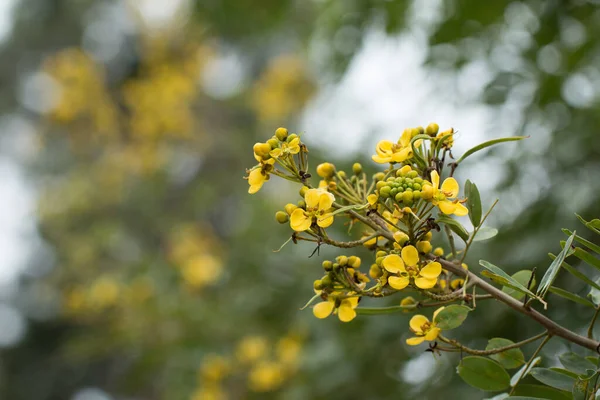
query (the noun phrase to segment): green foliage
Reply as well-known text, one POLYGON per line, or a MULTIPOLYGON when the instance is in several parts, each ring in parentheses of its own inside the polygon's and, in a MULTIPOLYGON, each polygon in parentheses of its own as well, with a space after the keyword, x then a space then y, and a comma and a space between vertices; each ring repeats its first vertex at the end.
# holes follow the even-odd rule
POLYGON ((479 226, 481 222, 482 212, 482 207, 480 195, 479 191, 477 187, 474 183, 469 180, 466 180, 465 185, 465 195, 467 198, 467 203, 466 205, 469 211, 469 216, 470 220, 474 227, 479 226))
POLYGON ((517 141, 522 140, 528 138, 527 136, 514 136, 516 137, 503 138, 495 139, 488 141, 482 143, 466 151, 456 162, 456 164, 460 164, 463 161, 468 157, 473 154, 488 147, 498 144, 511 141, 517 141))
MULTIPOLYGON (((513 279, 524 287, 530 289, 534 288, 536 284, 535 278, 534 276, 532 280, 532 271, 528 270, 522 270, 517 272, 511 276, 513 279)), ((501 289, 506 293, 518 300, 521 300, 526 294, 520 291, 519 291, 507 286, 506 286, 501 289)))
MULTIPOLYGON (((500 363, 504 368, 509 369, 517 368, 525 363, 525 358, 523 352, 518 348, 514 348, 502 352, 497 354, 491 355, 489 357, 496 361, 500 363)), ((510 340, 502 338, 493 338, 488 341, 488 343, 485 350, 491 350, 496 349, 510 345, 515 344, 510 340)))
POLYGON ((476 388, 487 391, 498 391, 506 389, 510 384, 510 377, 505 369, 497 362, 484 357, 476 356, 470 356, 462 359, 457 368, 458 375, 468 384, 476 388))
POLYGON ((449 305, 439 312, 436 317, 435 322, 438 327, 443 330, 449 330, 454 329, 460 326, 466 319, 468 315, 471 310, 469 307, 461 305, 449 305))
POLYGON ((548 290, 555 280, 563 261, 567 256, 570 249, 571 244, 573 240, 575 233, 571 235, 567 241, 567 244, 552 263, 544 275, 541 281, 537 291, 537 295, 543 298, 548 290))
POLYGON ((469 239, 469 234, 465 228, 456 220, 444 215, 439 215, 436 220, 439 223, 445 224, 447 226, 455 233, 465 242, 469 239))
POLYGON ((531 371, 531 375, 537 380, 549 386, 560 390, 571 391, 575 383, 575 379, 573 377, 561 372, 555 370, 544 368, 533 368, 531 371))
POLYGON ((496 266, 484 260, 479 260, 480 265, 487 269, 489 271, 482 271, 482 275, 490 278, 495 282, 512 289, 524 294, 526 294, 534 298, 537 296, 528 289, 521 283, 512 277, 506 274, 503 270, 496 266))

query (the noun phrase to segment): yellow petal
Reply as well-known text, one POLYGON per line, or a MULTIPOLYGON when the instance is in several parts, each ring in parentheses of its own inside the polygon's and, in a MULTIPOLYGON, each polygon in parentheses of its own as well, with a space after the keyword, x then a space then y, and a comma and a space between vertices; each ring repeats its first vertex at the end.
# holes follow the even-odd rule
POLYGON ((443 200, 445 201, 439 201, 437 205, 438 205, 439 209, 445 214, 449 215, 455 213, 457 204, 447 200, 443 200))
POLYGON ((317 208, 319 204, 320 196, 322 192, 318 189, 308 189, 305 194, 305 198, 306 206, 309 208, 317 208))
POLYGON ((456 198, 459 192, 459 187, 458 183, 454 178, 450 177, 445 179, 442 185, 441 189, 444 194, 447 198, 456 198))
POLYGON ((248 181, 250 185, 262 185, 266 179, 266 175, 263 175, 261 168, 254 168, 249 174, 248 181))
POLYGON ((418 288, 425 289, 429 289, 433 287, 434 287, 437 282, 437 279, 430 279, 422 277, 419 277, 415 278, 415 284, 418 288))
POLYGON ((423 326, 429 322, 428 318, 422 315, 414 315, 411 319, 409 323, 410 328, 413 332, 418 333, 424 333, 422 329, 423 326))
POLYGON ((432 341, 436 339, 441 331, 440 328, 434 327, 427 332, 425 336, 425 340, 432 341))
POLYGON ((408 345, 415 346, 420 344, 426 339, 422 336, 418 337, 413 337, 406 340, 406 342, 408 345))
POLYGON ((403 147, 405 147, 410 146, 410 142, 412 138, 412 133, 411 129, 405 129, 401 135, 399 142, 403 147))
POLYGON ((357 295, 356 297, 352 297, 342 300, 341 304, 343 305, 345 304, 353 308, 355 308, 358 306, 359 298, 357 295))
POLYGON ((377 154, 382 155, 392 152, 393 144, 392 142, 385 140, 383 140, 377 143, 376 150, 377 154))
POLYGON ((394 254, 385 257, 382 264, 386 270, 392 273, 406 272, 406 271, 403 260, 398 255, 394 254))
POLYGON ((402 258, 406 265, 410 266, 414 266, 418 263, 419 259, 419 255, 418 251, 414 246, 410 245, 405 247, 404 247, 401 252, 402 258))
POLYGON ((284 151, 280 148, 278 148, 271 150, 269 153, 270 156, 274 158, 278 158, 283 152, 284 151))
POLYGON ((392 157, 386 156, 373 155, 371 159, 377 163, 385 164, 390 162, 392 157))
POLYGON ((322 216, 317 219, 317 225, 323 228, 326 228, 330 226, 334 221, 334 217, 333 215, 329 213, 322 216))
POLYGON ((335 302, 331 300, 329 301, 321 302, 317 304, 313 307, 313 313, 317 318, 322 319, 326 318, 327 317, 334 311, 335 302))
POLYGON ((370 205, 372 206, 376 204, 378 200, 378 195, 375 194, 371 194, 367 196, 367 200, 370 205))
POLYGON ((399 171, 401 176, 404 176, 409 173, 412 169, 410 165, 406 165, 399 169, 399 171))
POLYGON ((423 200, 424 199, 427 200, 432 198, 434 194, 434 190, 431 184, 427 183, 425 184, 424 184, 421 191, 423 200))
POLYGON ((357 314, 353 307, 349 306, 343 302, 342 303, 338 309, 338 318, 343 322, 348 322, 355 318, 357 314))
POLYGON ((290 225, 293 230, 299 232, 309 229, 312 223, 312 218, 308 216, 304 210, 297 208, 292 213, 290 217, 290 225))
POLYGON ((404 289, 409 283, 410 282, 408 277, 404 277, 402 276, 398 277, 394 276, 390 276, 389 278, 388 276, 388 283, 391 287, 395 289, 400 290, 404 289))
POLYGON ((403 162, 413 156, 413 152, 411 147, 405 147, 398 152, 393 154, 393 160, 397 162, 403 162))
POLYGON ((468 214, 468 210, 464 205, 460 203, 456 203, 454 214, 458 216, 464 216, 468 214))
POLYGON ((439 182, 440 178, 438 172, 435 170, 431 172, 431 181, 434 188, 437 189, 439 188, 439 182))
POLYGON ((297 146, 291 146, 289 149, 289 153, 292 154, 296 154, 300 152, 300 146, 296 145, 297 146))
POLYGON ((296 137, 288 143, 288 145, 290 148, 293 147, 299 147, 300 142, 300 138, 298 137, 296 137))
POLYGON ((318 208, 320 210, 327 210, 331 208, 333 203, 335 199, 335 197, 332 193, 326 192, 322 192, 319 197, 319 201, 318 208))
POLYGON ((434 312, 433 317, 433 321, 435 324, 435 322, 437 315, 446 307, 441 307, 439 308, 434 312))
POLYGON ((438 262, 430 262, 430 263, 420 270, 419 275, 425 278, 430 279, 437 279, 437 278, 441 273, 442 268, 440 263, 438 262))

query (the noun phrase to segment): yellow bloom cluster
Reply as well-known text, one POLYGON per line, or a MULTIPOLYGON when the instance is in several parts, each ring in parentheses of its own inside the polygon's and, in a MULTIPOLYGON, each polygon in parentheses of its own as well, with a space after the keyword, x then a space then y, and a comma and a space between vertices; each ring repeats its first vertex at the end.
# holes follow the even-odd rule
POLYGON ((208 354, 204 358, 198 372, 198 379, 199 387, 191 396, 191 400, 218 399, 227 399, 227 378, 238 381, 242 376, 246 376, 247 388, 250 392, 263 393, 274 391, 283 386, 285 382, 293 377, 298 367, 303 342, 301 336, 296 333, 292 332, 276 341, 271 341, 263 336, 245 336, 238 343, 234 354, 230 357, 214 354, 208 354))

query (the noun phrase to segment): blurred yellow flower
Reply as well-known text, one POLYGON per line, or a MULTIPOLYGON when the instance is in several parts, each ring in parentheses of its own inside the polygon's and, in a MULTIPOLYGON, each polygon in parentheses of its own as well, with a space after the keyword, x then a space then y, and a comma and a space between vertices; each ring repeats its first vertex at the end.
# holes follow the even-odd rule
POLYGON ((206 383, 206 381, 216 382, 220 381, 227 376, 231 368, 229 360, 224 357, 220 355, 214 354, 210 354, 205 356, 199 371, 199 377, 202 383, 206 383))
POLYGON ((248 363, 256 361, 265 355, 268 349, 268 345, 267 341, 264 337, 258 336, 247 336, 242 339, 239 343, 236 350, 236 357, 239 362, 244 363, 248 363))
POLYGON ((88 300, 92 308, 103 310, 102 309, 115 305, 117 303, 120 292, 120 285, 115 279, 107 277, 103 277, 94 281, 89 289, 88 300))
POLYGON ((273 361, 262 361, 255 365, 250 371, 248 379, 250 389, 256 392, 268 392, 276 389, 284 382, 284 374, 283 365, 273 361))
POLYGON ((184 263, 181 268, 181 274, 187 284, 195 288, 200 288, 218 280, 222 272, 222 262, 217 258, 209 254, 199 254, 184 263))

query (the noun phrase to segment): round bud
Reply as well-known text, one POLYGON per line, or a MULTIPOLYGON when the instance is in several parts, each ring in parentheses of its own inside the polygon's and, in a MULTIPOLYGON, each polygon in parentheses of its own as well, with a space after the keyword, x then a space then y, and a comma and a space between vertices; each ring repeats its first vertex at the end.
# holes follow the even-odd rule
POLYGON ((389 186, 385 186, 380 189, 379 194, 382 198, 389 198, 391 194, 391 187, 389 186))
POLYGON ((390 190, 390 197, 394 197, 398 194, 399 190, 400 189, 395 187, 390 190))
POLYGON ((330 276, 328 274, 321 279, 321 283, 323 288, 328 287, 332 287, 330 286, 334 283, 333 282, 330 276))
POLYGON ((277 148, 279 146, 279 142, 276 138, 272 138, 268 140, 267 143, 268 144, 273 148, 277 148))
POLYGON ((406 176, 410 171, 411 173, 412 169, 410 165, 406 165, 404 166, 396 172, 396 175, 399 176, 406 176))
POLYGON ((393 235, 394 239, 398 244, 403 245, 409 240, 409 236, 405 233, 401 231, 395 231, 393 235))
POLYGON ((304 200, 301 200, 297 202, 297 206, 300 208, 306 209, 304 208, 306 208, 306 204, 304 200))
POLYGON ((412 190, 408 190, 403 193, 402 194, 402 202, 406 204, 407 205, 411 205, 413 201, 413 194, 412 190))
POLYGON ((354 268, 349 267, 348 269, 347 267, 347 271, 349 276, 353 276, 354 275, 356 271, 355 272, 354 268))
POLYGON ((394 197, 397 203, 398 202, 402 202, 403 198, 403 193, 397 193, 395 197, 394 197))
POLYGON ((427 127, 425 131, 428 135, 433 137, 434 136, 438 133, 439 129, 439 125, 436 123, 430 123, 427 127))
POLYGON ((333 271, 337 272, 337 270, 338 272, 340 268, 340 264, 338 263, 333 263, 333 271))
POLYGON ((333 164, 326 162, 327 163, 322 163, 317 166, 317 174, 321 177, 325 179, 329 179, 334 176, 335 171, 335 167, 333 164))
POLYGON ((350 179, 350 181, 352 184, 356 184, 357 180, 358 180, 357 176, 353 175, 350 179))
POLYGON ((345 179, 347 176, 345 172, 343 171, 339 171, 338 174, 340 178, 341 179, 345 179))
POLYGON ((322 266, 324 270, 329 272, 330 271, 333 269, 333 265, 332 261, 326 260, 327 261, 323 261, 322 266))
POLYGON ((313 283, 313 288, 316 290, 322 290, 324 286, 321 280, 315 280, 313 283))
POLYGON ((353 268, 359 268, 361 264, 361 260, 359 257, 355 256, 352 256, 348 258, 348 265, 353 268))
POLYGON ((369 270, 369 276, 374 279, 376 279, 380 278, 383 274, 383 272, 380 267, 376 264, 372 264, 369 270))
POLYGON ((299 192, 300 196, 304 197, 306 193, 309 189, 307 186, 302 186, 302 187, 299 192))
POLYGON ((386 251, 380 250, 376 252, 376 258, 383 257, 387 256, 388 253, 386 251))
POLYGON ((268 143, 259 143, 261 142, 254 144, 253 149, 254 153, 260 157, 268 156, 272 148, 268 143))
POLYGON ((463 269, 468 270, 468 265, 466 263, 462 263, 461 265, 463 269))
POLYGON ((413 170, 413 171, 408 172, 407 175, 408 178, 412 178, 413 179, 418 177, 418 172, 413 170))
POLYGON ((297 134, 292 134, 288 136, 286 140, 289 143, 293 140, 299 137, 298 136, 297 134))
POLYGON ((288 136, 288 131, 286 128, 280 127, 275 131, 275 136, 281 141, 285 141, 288 136))
POLYGON ((427 241, 431 241, 432 237, 432 232, 430 231, 426 233, 423 239, 423 240, 427 241))
POLYGON ((434 249, 433 252, 434 255, 440 257, 444 255, 444 251, 442 247, 438 247, 434 249))
POLYGON ((417 242, 416 246, 419 251, 426 254, 432 251, 432 246, 430 242, 428 241, 420 241, 418 242, 417 242))
POLYGON ((377 257, 376 260, 376 264, 379 266, 381 266, 383 261, 385 257, 377 257))
POLYGON ((418 128, 411 128, 411 138, 417 136, 420 132, 418 128))
POLYGON ((400 303, 401 306, 409 306, 416 305, 417 303, 417 302, 412 296, 408 296, 404 298, 403 298, 400 303))
POLYGON ((416 128, 418 132, 418 134, 424 134, 425 131, 423 127, 421 126, 419 126, 416 128))
POLYGON ((359 163, 354 163, 352 167, 353 173, 356 175, 358 175, 362 173, 362 165, 359 163))
POLYGON ((338 256, 337 258, 336 256, 336 261, 343 267, 347 265, 348 263, 348 257, 346 256, 338 256))
POLYGON ((383 172, 379 172, 373 175, 373 179, 376 181, 382 181, 384 179, 385 175, 383 172))
POLYGON ((289 221, 289 217, 287 213, 283 211, 277 211, 275 215, 276 220, 281 224, 287 223, 289 221))
POLYGON ((378 181, 376 184, 376 189, 379 190, 383 187, 386 186, 386 182, 382 181, 378 181))
POLYGON ((289 203, 284 207, 284 208, 287 214, 290 215, 291 215, 296 208, 298 208, 295 204, 289 203))

